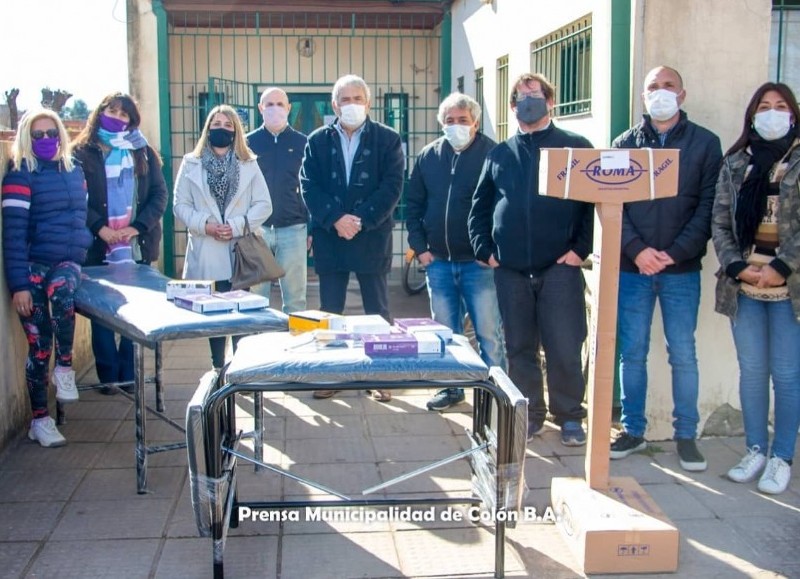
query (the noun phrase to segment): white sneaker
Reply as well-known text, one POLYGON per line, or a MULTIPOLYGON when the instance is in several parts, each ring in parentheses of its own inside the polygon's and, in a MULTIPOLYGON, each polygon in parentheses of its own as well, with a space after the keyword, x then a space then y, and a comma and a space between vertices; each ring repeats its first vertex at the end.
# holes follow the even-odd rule
POLYGON ((79 395, 75 380, 75 372, 71 370, 67 372, 59 372, 54 369, 52 376, 52 381, 56 388, 56 400, 63 403, 69 403, 79 401, 79 395))
POLYGON ((41 446, 46 448, 64 446, 67 441, 61 434, 56 427, 55 421, 50 416, 45 417, 32 420, 28 435, 29 439, 33 441, 38 441, 41 446))
POLYGON ((747 453, 736 466, 730 469, 727 474, 727 477, 734 482, 741 483, 745 483, 753 481, 761 472, 764 468, 767 462, 766 456, 760 452, 760 449, 757 445, 752 448, 748 449, 747 453))
POLYGON ((759 481, 757 487, 760 492, 768 494, 779 494, 785 491, 788 486, 791 476, 791 468, 789 464, 782 459, 775 457, 771 457, 767 463, 766 468, 759 481))

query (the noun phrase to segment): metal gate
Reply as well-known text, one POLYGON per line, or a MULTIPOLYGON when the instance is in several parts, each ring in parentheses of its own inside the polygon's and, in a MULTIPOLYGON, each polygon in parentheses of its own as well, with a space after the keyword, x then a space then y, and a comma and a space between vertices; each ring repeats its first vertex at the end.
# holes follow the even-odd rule
MULTIPOLYGON (((167 25, 169 84, 169 114, 161 116, 162 134, 169 137, 168 173, 174 178, 182 156, 194 148, 208 111, 218 103, 230 104, 238 111, 247 131, 255 129, 261 121, 257 106, 260 93, 269 86, 278 86, 286 90, 293 105, 292 125, 305 133, 317 127, 330 115, 330 92, 336 80, 346 73, 358 74, 366 80, 372 92, 371 118, 393 127, 401 133, 410 169, 419 150, 440 133, 436 118, 442 83, 440 71, 441 9, 410 13, 387 8, 381 13, 336 12, 322 13, 300 12, 275 13, 257 12, 174 12, 165 1, 167 25)), ((182 271, 187 238, 184 224, 172 221, 169 208, 165 220, 165 250, 164 269, 169 276, 182 271)), ((395 248, 398 266, 406 244, 403 220, 404 200, 397 210, 395 248)))

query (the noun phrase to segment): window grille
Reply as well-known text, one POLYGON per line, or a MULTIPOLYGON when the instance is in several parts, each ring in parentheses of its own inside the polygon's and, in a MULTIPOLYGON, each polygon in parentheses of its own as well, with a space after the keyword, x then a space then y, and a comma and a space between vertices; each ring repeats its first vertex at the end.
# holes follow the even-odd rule
POLYGON ((496 104, 497 110, 497 126, 496 134, 498 143, 504 141, 508 138, 508 117, 509 105, 508 100, 509 96, 508 59, 508 54, 497 59, 497 91, 496 89, 497 100, 496 104))

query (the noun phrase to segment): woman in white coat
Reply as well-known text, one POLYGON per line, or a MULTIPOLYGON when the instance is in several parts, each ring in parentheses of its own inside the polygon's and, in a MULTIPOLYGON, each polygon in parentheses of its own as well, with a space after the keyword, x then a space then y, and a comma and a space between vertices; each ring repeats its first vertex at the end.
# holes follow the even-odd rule
MULTIPOLYGON (((257 232, 272 213, 272 206, 267 184, 258 166, 255 155, 247 146, 242 125, 235 110, 227 105, 220 105, 210 111, 197 145, 193 151, 184 156, 176 179, 174 194, 174 214, 188 229, 188 240, 183 272, 183 279, 206 279, 215 281, 216 292, 230 290, 234 258, 233 249, 235 242, 244 234, 245 217, 252 231, 257 232)), ((225 361, 225 338, 209 338, 213 368, 221 368, 225 361)), ((234 350, 238 340, 234 336, 233 343, 234 350)))

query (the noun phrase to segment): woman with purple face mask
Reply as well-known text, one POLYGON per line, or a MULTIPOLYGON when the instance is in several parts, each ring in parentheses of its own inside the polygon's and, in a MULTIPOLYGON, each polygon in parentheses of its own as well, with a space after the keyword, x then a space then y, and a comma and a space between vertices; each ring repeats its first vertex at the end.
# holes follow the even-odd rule
POLYGON ((66 442, 48 412, 48 375, 56 387, 56 398, 63 403, 78 401, 72 358, 75 323, 74 294, 80 283, 81 267, 92 238, 86 227, 86 191, 83 172, 69 154, 67 133, 57 114, 49 110, 29 111, 21 121, 12 148, 12 160, 2 182, 2 223, 4 270, 14 309, 20 318, 29 346, 25 372, 33 419, 28 434, 29 438, 44 447, 63 446, 66 442), (55 369, 49 374, 49 366, 53 348, 56 352, 55 369))
MULTIPOLYGON (((167 204, 167 187, 161 171, 162 164, 159 154, 150 147, 139 129, 141 118, 137 104, 128 94, 113 93, 106 96, 90 116, 85 127, 75 142, 74 156, 81 164, 86 176, 88 192, 88 209, 87 224, 94 237, 85 265, 136 263, 149 264, 158 260, 162 233, 161 220, 167 204)), ((126 338, 115 339, 114 332, 92 320, 92 344, 98 379, 102 383, 132 382, 134 375, 132 343, 126 338)), ((117 390, 105 386, 100 392, 113 395, 117 390)), ((125 386, 128 391, 133 387, 125 386)))

